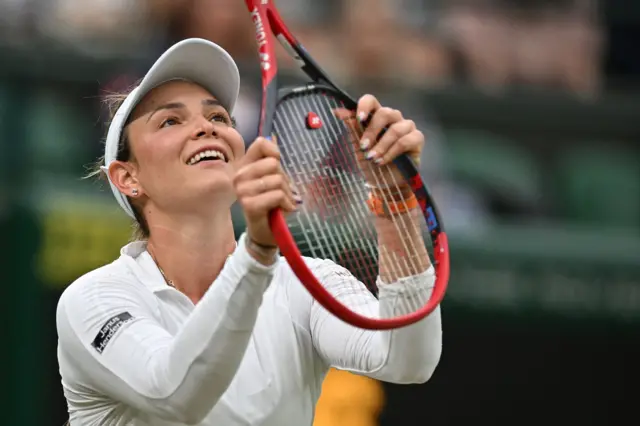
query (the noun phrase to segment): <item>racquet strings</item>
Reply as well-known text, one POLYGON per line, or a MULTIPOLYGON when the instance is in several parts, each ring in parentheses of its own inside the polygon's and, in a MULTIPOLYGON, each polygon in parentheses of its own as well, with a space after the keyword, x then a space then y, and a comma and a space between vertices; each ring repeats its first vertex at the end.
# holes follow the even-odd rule
MULTIPOLYGON (((391 262, 385 262, 389 270, 389 280, 408 275, 407 271, 424 270, 425 247, 416 247, 414 241, 406 236, 416 232, 428 237, 426 223, 420 211, 413 210, 419 220, 410 220, 407 215, 395 216, 386 221, 385 229, 404 237, 394 239, 400 247, 392 252, 384 251, 386 246, 380 246, 375 224, 378 219, 367 206, 371 184, 388 192, 407 184, 402 176, 390 169, 393 165, 378 166, 365 158, 365 153, 359 147, 361 128, 355 119, 336 118, 335 111, 345 106, 338 97, 323 89, 316 88, 293 91, 278 102, 274 118, 274 131, 281 149, 283 167, 303 201, 297 212, 286 216, 289 229, 302 254, 314 258, 329 259, 348 269, 370 292, 364 291, 361 284, 354 285, 352 277, 345 274, 323 275, 323 271, 314 271, 325 287, 337 298, 363 315, 377 318, 380 314, 366 308, 372 307, 372 295, 377 295, 378 260, 381 253, 390 256, 391 262), (364 172, 372 183, 367 182, 364 172)), ((392 316, 415 312, 426 304, 431 293, 431 288, 415 292, 412 298, 396 298, 400 312, 387 313, 392 316)))

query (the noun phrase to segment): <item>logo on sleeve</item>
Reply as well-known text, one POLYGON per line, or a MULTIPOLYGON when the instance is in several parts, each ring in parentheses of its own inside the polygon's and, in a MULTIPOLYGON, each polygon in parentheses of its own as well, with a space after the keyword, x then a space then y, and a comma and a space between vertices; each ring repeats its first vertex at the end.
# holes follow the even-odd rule
POLYGON ((101 354, 111 339, 122 326, 133 319, 132 315, 128 312, 123 312, 109 319, 100 330, 92 342, 92 346, 101 354))

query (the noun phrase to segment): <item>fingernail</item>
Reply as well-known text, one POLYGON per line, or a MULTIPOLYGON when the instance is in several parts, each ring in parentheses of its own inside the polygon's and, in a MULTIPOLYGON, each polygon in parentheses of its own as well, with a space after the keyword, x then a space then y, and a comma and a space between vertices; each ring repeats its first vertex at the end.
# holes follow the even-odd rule
POLYGON ((295 201, 297 204, 301 204, 302 202, 302 197, 296 193, 294 193, 293 197, 295 201))
POLYGON ((384 160, 382 159, 384 158, 380 157, 374 160, 374 163, 378 165, 382 164, 384 160))
POLYGON ((358 115, 357 117, 358 119, 361 123, 365 121, 367 117, 367 114, 365 112, 361 111, 358 115))
POLYGON ((378 154, 374 151, 369 151, 366 155, 366 157, 364 157, 368 160, 371 160, 375 158, 377 155, 378 154))
POLYGON ((362 140, 360 146, 361 150, 365 151, 368 148, 370 144, 370 140, 367 138, 366 138, 362 140))
POLYGON ((265 139, 269 141, 272 141, 272 136, 265 136, 265 139))

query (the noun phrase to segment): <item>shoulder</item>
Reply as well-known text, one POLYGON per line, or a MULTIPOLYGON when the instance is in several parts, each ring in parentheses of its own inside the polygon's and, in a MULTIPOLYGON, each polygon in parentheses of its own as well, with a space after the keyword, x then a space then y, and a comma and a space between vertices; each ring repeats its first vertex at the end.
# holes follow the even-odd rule
MULTIPOLYGON (((294 299, 297 304, 299 302, 298 298, 308 299, 310 296, 308 292, 304 290, 304 287, 295 273, 288 261, 283 256, 277 261, 279 262, 275 270, 274 277, 270 287, 275 289, 275 291, 281 294, 286 294, 288 299, 294 299)), ((302 256, 302 260, 305 266, 317 277, 320 270, 327 269, 331 264, 335 265, 332 261, 302 256)))
POLYGON ((79 305, 91 301, 91 299, 99 294, 106 296, 109 294, 109 290, 119 293, 124 292, 135 292, 138 286, 136 278, 130 269, 124 263, 122 259, 118 259, 109 264, 93 270, 83 275, 70 284, 63 292, 58 303, 58 310, 63 305, 79 305))
POLYGON ((123 314, 131 315, 152 309, 152 293, 137 278, 131 269, 121 257, 118 260, 89 272, 77 279, 64 290, 58 302, 56 314, 56 323, 60 341, 64 341, 70 336, 87 337, 107 321, 123 314))
POLYGON ((139 291, 145 287, 141 280, 145 276, 138 263, 139 256, 145 251, 146 244, 142 242, 133 242, 124 246, 120 251, 120 256, 110 263, 90 271, 81 276, 71 283, 62 293, 59 303, 69 303, 92 296, 98 293, 112 289, 133 292, 139 291))
MULTIPOLYGON (((329 273, 344 270, 344 268, 333 261, 328 259, 317 258, 302 256, 302 259, 307 268, 319 278, 321 278, 322 273, 329 273)), ((276 270, 276 277, 280 277, 281 279, 276 281, 282 281, 282 279, 297 279, 295 273, 288 262, 284 257, 280 257, 279 264, 276 270)))
MULTIPOLYGON (((312 270, 325 269, 345 269, 336 263, 332 260, 328 259, 303 256, 301 258, 308 268, 312 270)), ((287 270, 293 273, 289 264, 287 260, 282 256, 279 262, 281 263, 278 266, 278 270, 287 270)))
MULTIPOLYGON (((302 259, 305 265, 310 271, 325 288, 330 289, 337 283, 343 284, 347 282, 358 282, 352 273, 344 267, 329 259, 306 257, 303 256, 302 259)), ((276 285, 294 286, 294 288, 304 288, 298 278, 286 259, 281 258, 274 279, 276 285)))

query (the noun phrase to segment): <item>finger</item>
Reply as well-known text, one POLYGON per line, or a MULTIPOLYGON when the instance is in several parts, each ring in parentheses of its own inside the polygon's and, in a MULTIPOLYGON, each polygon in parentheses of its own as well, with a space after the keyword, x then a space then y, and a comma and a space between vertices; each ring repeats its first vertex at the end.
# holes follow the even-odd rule
POLYGON ((270 191, 279 190, 284 191, 287 197, 292 204, 300 204, 300 197, 294 194, 291 188, 288 178, 282 174, 272 174, 257 179, 239 183, 236 190, 237 192, 238 198, 256 196, 270 191))
POLYGON ((272 210, 276 208, 280 208, 288 212, 295 211, 296 209, 295 203, 291 202, 284 191, 279 189, 266 192, 260 194, 252 197, 246 197, 240 200, 241 205, 245 213, 249 217, 258 218, 267 214, 272 210))
POLYGON ((341 120, 347 120, 355 118, 354 112, 353 111, 346 108, 339 107, 341 108, 335 108, 334 107, 333 112, 336 117, 341 120))
POLYGON ((333 111, 334 115, 345 124, 347 130, 349 135, 349 141, 355 146, 357 151, 360 146, 360 140, 362 132, 362 126, 356 119, 354 111, 344 108, 334 108, 333 111))
POLYGON ((360 141, 361 149, 365 150, 370 148, 377 141, 380 136, 380 133, 387 127, 403 119, 401 112, 398 110, 384 107, 377 110, 372 117, 369 124, 363 133, 360 141))
POLYGON ((360 122, 363 123, 366 121, 369 116, 382 107, 380 103, 377 98, 370 94, 366 94, 359 99, 358 104, 356 111, 357 117, 360 122))
POLYGON ((406 135, 410 134, 416 128, 415 123, 411 120, 403 120, 388 127, 387 131, 384 134, 373 146, 366 154, 366 158, 372 160, 378 164, 392 145, 396 143, 400 139, 406 135))
POLYGON ((424 136, 422 132, 418 130, 415 130, 410 133, 402 137, 392 144, 384 155, 377 162, 377 164, 387 164, 391 162, 400 155, 407 154, 411 156, 414 161, 419 161, 419 154, 424 143, 424 136))
POLYGON ((259 159, 258 160, 244 165, 237 171, 234 179, 237 183, 244 181, 254 180, 264 176, 280 173, 281 167, 279 160, 272 157, 268 157, 259 159))
POLYGON ((302 197, 294 186, 293 181, 280 165, 279 172, 282 177, 282 184, 281 186, 294 205, 298 205, 302 204, 302 197))
POLYGON ((269 157, 280 159, 280 151, 276 143, 273 141, 263 137, 258 137, 250 146, 247 151, 243 159, 243 164, 250 164, 262 158, 269 157))

